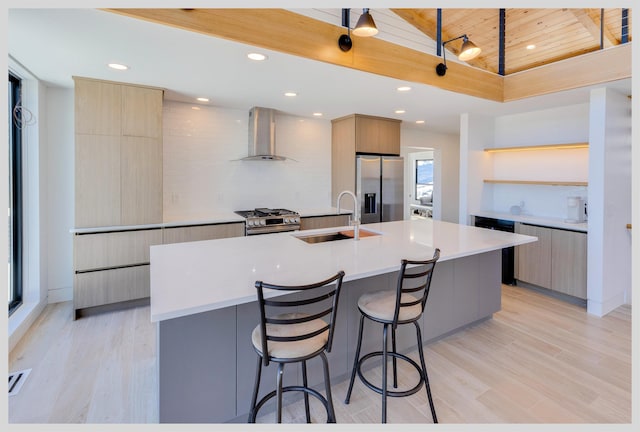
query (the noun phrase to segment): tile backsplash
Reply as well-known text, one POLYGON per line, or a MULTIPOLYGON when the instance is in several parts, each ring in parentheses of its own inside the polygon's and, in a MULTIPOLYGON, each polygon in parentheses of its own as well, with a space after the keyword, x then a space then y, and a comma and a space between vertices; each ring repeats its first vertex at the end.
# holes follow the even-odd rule
POLYGON ((191 104, 169 101, 165 101, 163 111, 163 208, 165 220, 193 219, 204 218, 214 213, 262 207, 299 209, 306 208, 331 207, 331 121, 292 116, 281 112, 276 114, 276 143, 277 153, 296 160, 278 161, 240 161, 248 152, 248 119, 249 111, 216 107, 198 106, 195 110, 191 104))

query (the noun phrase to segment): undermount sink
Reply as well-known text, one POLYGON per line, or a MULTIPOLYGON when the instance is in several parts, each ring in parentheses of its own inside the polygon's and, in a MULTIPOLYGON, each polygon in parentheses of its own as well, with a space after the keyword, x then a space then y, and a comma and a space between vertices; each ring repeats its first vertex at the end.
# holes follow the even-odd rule
MULTIPOLYGON (((338 240, 353 239, 354 237, 354 229, 348 229, 334 232, 323 233, 308 235, 295 235, 295 237, 308 243, 320 243, 334 241, 338 240)), ((380 233, 360 228, 359 233, 360 238, 380 235, 380 233)))

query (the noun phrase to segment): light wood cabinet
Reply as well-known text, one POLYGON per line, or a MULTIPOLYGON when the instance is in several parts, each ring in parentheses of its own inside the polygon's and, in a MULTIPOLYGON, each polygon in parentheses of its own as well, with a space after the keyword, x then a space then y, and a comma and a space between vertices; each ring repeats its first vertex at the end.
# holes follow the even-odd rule
POLYGON ((85 234, 75 234, 74 239, 74 267, 77 272, 149 263, 149 246, 162 244, 162 229, 157 229, 146 229, 140 230, 85 234))
POLYGON ((587 233, 517 223, 515 231, 521 234, 530 235, 538 237, 538 241, 516 247, 517 254, 516 261, 516 278, 521 281, 582 299, 587 299, 586 277, 587 273, 587 233))
POLYGON ((129 229, 120 231, 79 233, 74 234, 74 318, 80 317, 83 309, 106 306, 119 307, 119 303, 148 298, 150 294, 149 268, 150 264, 150 247, 154 245, 244 236, 244 222, 234 222, 205 225, 129 229))
POLYGON ((121 138, 121 169, 120 173, 121 201, 121 225, 134 225, 161 222, 163 209, 162 188, 163 183, 162 170, 162 141, 158 138, 136 137, 125 136, 121 138))
POLYGON ((518 233, 537 237, 539 241, 518 246, 518 259, 517 263, 518 267, 517 275, 519 280, 549 289, 551 288, 551 228, 522 224, 516 224, 515 231, 518 233))
POLYGON ((120 137, 109 135, 98 135, 76 134, 75 151, 75 227, 108 226, 119 225, 121 221, 120 176, 121 163, 120 144, 120 137))
POLYGON ((216 239, 244 236, 244 222, 231 223, 208 225, 202 225, 183 227, 172 227, 163 229, 163 243, 166 244, 216 239))
POLYGON ((324 216, 302 217, 300 220, 300 230, 320 229, 325 228, 344 226, 349 226, 349 221, 350 215, 327 215, 329 216, 324 216))
POLYGON ((583 299, 587 299, 587 234, 582 232, 577 232, 553 229, 552 233, 551 274, 551 289, 576 297, 583 299))
POLYGON ((161 223, 162 217, 162 89, 153 88, 75 77, 75 175, 76 179, 75 224, 76 228, 161 223))
POLYGON ((163 93, 155 88, 147 88, 145 87, 122 85, 122 130, 121 132, 123 136, 130 136, 156 138, 162 138, 162 103, 163 93))
POLYGON ((162 243, 162 232, 160 228, 111 232, 79 233, 74 234, 74 319, 79 316, 82 309, 134 300, 143 299, 149 296, 150 289, 149 278, 149 246, 162 243))
MULTIPOLYGON (((356 153, 363 153, 389 155, 400 155, 400 120, 356 114, 347 116, 332 120, 332 200, 336 200, 339 193, 346 189, 355 192, 356 153)), ((353 212, 352 203, 345 202, 345 208, 353 212)))
POLYGON ((143 265, 90 272, 76 273, 74 277, 74 306, 76 319, 81 309, 146 298, 150 296, 150 265, 143 265))

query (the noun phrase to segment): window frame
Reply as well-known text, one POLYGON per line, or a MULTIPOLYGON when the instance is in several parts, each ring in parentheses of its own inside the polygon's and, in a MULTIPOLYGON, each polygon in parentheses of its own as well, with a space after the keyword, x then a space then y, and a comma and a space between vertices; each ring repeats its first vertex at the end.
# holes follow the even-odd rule
POLYGON ((23 226, 24 226, 23 213, 23 158, 22 133, 18 118, 14 118, 14 113, 20 113, 16 109, 19 105, 21 99, 22 83, 20 77, 8 72, 8 117, 9 129, 8 133, 9 169, 9 226, 10 230, 9 249, 9 278, 8 307, 9 317, 23 302, 23 276, 24 258, 23 253, 24 249, 23 226))
POLYGON ((415 159, 415 171, 414 192, 414 196, 417 201, 421 198, 418 195, 418 185, 426 186, 430 186, 429 185, 433 187, 433 177, 434 159, 430 158, 424 159, 415 159), (430 183, 418 183, 419 173, 419 164, 423 162, 430 162, 432 170, 432 177, 430 183))

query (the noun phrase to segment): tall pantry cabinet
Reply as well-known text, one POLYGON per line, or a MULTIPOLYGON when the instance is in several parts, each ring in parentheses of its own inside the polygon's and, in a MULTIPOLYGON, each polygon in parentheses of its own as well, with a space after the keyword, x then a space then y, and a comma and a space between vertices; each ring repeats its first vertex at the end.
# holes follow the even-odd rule
POLYGON ((162 105, 163 91, 158 89, 75 77, 75 171, 76 177, 75 228, 142 224, 162 222, 162 105))
POLYGON ((74 77, 75 87, 75 215, 74 256, 74 316, 82 309, 141 299, 149 297, 149 245, 162 244, 162 232, 160 228, 145 228, 140 226, 162 223, 162 89, 78 77, 74 77))

